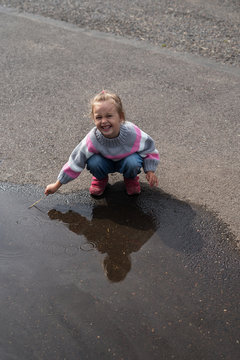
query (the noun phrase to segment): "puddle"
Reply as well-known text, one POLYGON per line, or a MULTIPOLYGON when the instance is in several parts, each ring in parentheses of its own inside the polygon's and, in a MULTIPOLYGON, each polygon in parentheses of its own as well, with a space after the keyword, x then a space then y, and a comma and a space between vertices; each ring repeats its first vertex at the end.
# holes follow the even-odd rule
POLYGON ((95 246, 94 243, 88 242, 85 243, 80 246, 81 251, 82 250, 85 251, 89 251, 94 250, 95 246))
POLYGON ((149 240, 156 230, 156 226, 152 218, 141 210, 134 202, 126 207, 123 204, 116 206, 115 202, 110 202, 103 205, 94 205, 92 212, 91 220, 90 220, 78 213, 71 210, 64 212, 55 209, 49 210, 48 215, 51 220, 57 220, 66 224, 69 230, 78 235, 84 235, 88 242, 80 246, 80 250, 89 251, 95 249, 101 253, 106 255, 103 261, 103 265, 105 273, 109 280, 116 282, 123 280, 131 269, 131 253, 139 251, 144 244, 149 240))
POLYGON ((43 359, 136 359, 179 359, 179 353, 182 359, 211 359, 222 358, 234 360, 239 358, 239 254, 234 248, 234 238, 230 233, 227 226, 204 208, 182 202, 159 190, 155 191, 143 186, 142 195, 136 198, 129 198, 124 192, 121 183, 110 187, 105 197, 95 201, 84 191, 78 194, 50 196, 31 209, 27 207, 42 196, 42 190, 33 186, 17 186, 1 183, 0 194, 0 250, 1 290, 0 294, 1 316, 1 341, 0 358, 24 360, 43 359))

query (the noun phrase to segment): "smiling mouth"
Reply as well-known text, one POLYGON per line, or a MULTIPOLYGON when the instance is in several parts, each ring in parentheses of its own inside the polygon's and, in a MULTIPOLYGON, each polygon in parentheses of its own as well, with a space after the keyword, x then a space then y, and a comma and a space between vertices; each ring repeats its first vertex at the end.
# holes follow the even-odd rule
POLYGON ((111 127, 111 125, 107 125, 105 126, 101 126, 101 129, 104 131, 108 131, 111 127))

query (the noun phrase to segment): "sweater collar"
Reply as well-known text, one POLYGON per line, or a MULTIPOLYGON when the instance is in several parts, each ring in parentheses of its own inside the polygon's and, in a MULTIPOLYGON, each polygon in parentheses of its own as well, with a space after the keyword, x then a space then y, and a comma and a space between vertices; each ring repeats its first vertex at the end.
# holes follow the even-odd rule
POLYGON ((120 127, 120 132, 118 136, 114 138, 106 138, 96 127, 95 134, 97 139, 99 143, 105 146, 111 147, 119 145, 125 143, 127 136, 127 129, 125 124, 123 122, 120 127))

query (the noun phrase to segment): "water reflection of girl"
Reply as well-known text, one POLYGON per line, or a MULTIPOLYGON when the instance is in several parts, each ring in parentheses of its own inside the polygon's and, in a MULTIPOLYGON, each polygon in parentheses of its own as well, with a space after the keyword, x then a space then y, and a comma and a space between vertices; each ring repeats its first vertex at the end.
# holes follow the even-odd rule
POLYGON ((52 220, 57 219, 67 224, 70 230, 79 235, 84 235, 90 243, 94 244, 98 251, 103 254, 107 254, 103 262, 104 270, 107 277, 114 282, 118 282, 124 279, 131 268, 131 261, 130 254, 139 250, 154 233, 154 223, 150 216, 144 213, 137 206, 129 206, 122 208, 109 205, 107 206, 96 206, 93 210, 92 220, 89 220, 78 213, 71 211, 63 213, 54 209, 49 211, 48 215, 52 220))

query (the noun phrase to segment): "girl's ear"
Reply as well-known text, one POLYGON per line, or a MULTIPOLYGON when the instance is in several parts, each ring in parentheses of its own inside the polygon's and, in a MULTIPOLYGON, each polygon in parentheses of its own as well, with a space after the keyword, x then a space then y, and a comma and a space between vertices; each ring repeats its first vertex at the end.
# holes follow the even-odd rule
POLYGON ((125 115, 123 111, 120 115, 120 118, 123 123, 125 120, 125 115))

